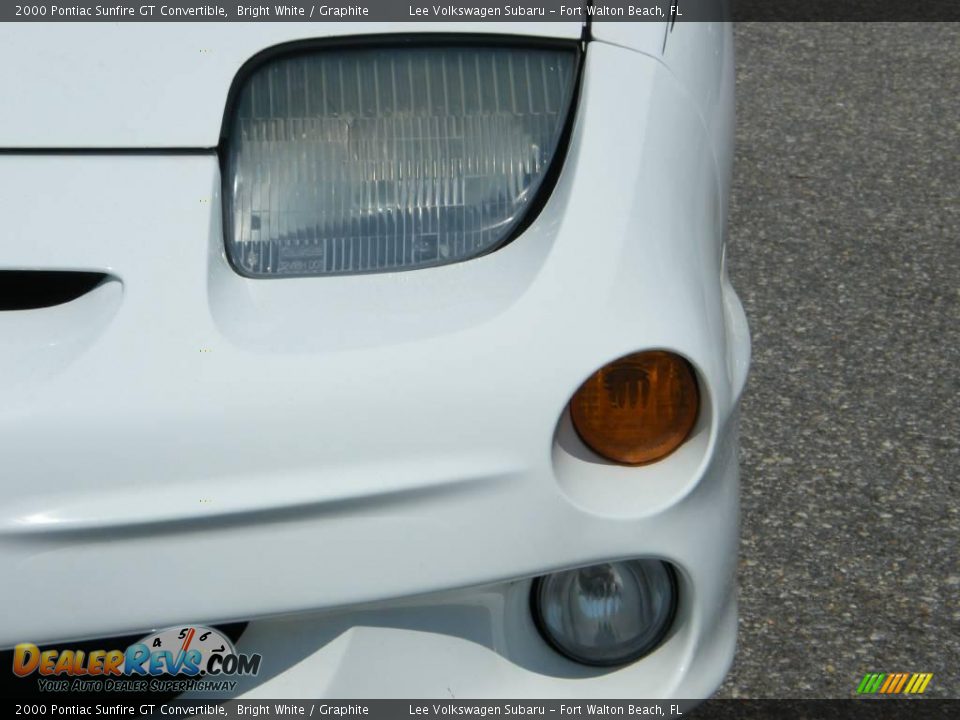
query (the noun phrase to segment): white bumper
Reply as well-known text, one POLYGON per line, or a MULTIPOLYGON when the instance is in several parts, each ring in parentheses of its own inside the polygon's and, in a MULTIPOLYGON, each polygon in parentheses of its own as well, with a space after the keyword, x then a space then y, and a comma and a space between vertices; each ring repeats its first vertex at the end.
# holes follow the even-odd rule
POLYGON ((462 264, 409 273, 275 281, 252 281, 234 274, 224 258, 216 155, 0 155, 0 196, 5 197, 5 240, 0 245, 0 268, 95 269, 117 278, 77 301, 60 307, 0 315, 0 453, 5 461, 0 483, 0 573, 17 581, 2 603, 0 645, 113 635, 177 623, 254 619, 238 648, 264 655, 264 671, 244 692, 261 696, 705 696, 720 683, 732 656, 736 627, 734 583, 737 545, 736 409, 750 355, 744 312, 721 271, 727 177, 701 115, 685 90, 660 61, 624 48, 592 42, 566 165, 543 212, 519 239, 493 254, 462 264), (637 556, 666 558, 680 571, 680 607, 668 641, 646 659, 616 671, 580 667, 554 653, 538 636, 526 608, 530 578, 553 569, 637 556), (684 354, 697 369, 705 402, 692 439, 659 464, 620 468, 591 457, 570 429, 564 407, 585 376, 613 358, 652 347, 684 354))

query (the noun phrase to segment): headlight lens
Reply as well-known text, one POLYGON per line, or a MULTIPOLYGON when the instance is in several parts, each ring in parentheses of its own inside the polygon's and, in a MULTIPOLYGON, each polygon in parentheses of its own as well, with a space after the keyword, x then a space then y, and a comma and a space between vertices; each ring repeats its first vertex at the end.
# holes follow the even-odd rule
POLYGON ((532 600, 535 617, 542 634, 558 650, 572 659, 588 665, 621 665, 636 659, 652 651, 662 640, 672 621, 676 603, 676 591, 672 568, 658 560, 643 559, 621 562, 611 562, 548 575, 538 579, 534 584, 532 600))
POLYGON ((497 47, 417 47, 315 51, 271 59, 247 78, 236 96, 226 142, 224 184, 227 253, 236 270, 253 277, 351 274, 405 270, 459 262, 492 250, 508 238, 533 200, 555 156, 574 92, 577 60, 576 50, 497 47))

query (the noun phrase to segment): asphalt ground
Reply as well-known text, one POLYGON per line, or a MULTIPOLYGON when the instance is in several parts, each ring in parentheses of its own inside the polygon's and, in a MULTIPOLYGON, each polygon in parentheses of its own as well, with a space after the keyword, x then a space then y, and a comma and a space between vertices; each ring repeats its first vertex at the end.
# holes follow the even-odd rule
POLYGON ((926 696, 960 697, 960 493, 957 482, 960 439, 960 26, 955 24, 787 23, 737 25, 737 145, 728 251, 733 282, 746 308, 754 341, 751 375, 742 405, 742 515, 740 631, 735 665, 717 697, 850 697, 866 672, 933 672, 926 696))

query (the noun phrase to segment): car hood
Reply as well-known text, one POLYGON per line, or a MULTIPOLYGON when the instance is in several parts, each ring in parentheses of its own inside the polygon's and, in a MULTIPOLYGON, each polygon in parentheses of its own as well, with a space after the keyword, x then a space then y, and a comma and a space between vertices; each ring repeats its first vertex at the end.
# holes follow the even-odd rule
POLYGON ((214 148, 218 143, 227 96, 239 69, 253 56, 271 46, 289 42, 334 37, 431 33, 502 35, 578 39, 583 28, 579 21, 532 23, 454 22, 398 23, 58 23, 0 25, 0 65, 11 70, 0 74, 0 93, 5 105, 0 117, 0 148, 24 149, 139 148, 193 149, 214 148))

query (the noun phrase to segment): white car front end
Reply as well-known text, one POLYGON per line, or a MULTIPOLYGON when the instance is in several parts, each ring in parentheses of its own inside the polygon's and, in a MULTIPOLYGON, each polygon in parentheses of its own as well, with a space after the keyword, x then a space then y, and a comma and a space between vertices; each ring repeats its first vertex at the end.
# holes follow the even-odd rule
POLYGON ((259 674, 239 679, 238 697, 706 697, 718 687, 732 659, 737 627, 735 580, 738 534, 737 409, 749 362, 749 337, 742 308, 726 277, 723 261, 732 146, 733 69, 730 26, 706 23, 595 24, 585 44, 580 23, 335 25, 341 36, 452 33, 491 40, 551 37, 579 48, 583 65, 562 166, 542 207, 523 232, 503 247, 466 261, 418 270, 319 277, 248 278, 235 271, 226 253, 220 131, 234 77, 247 60, 272 45, 316 37, 315 24, 280 23, 261 25, 64 25, 3 28, 0 57, 32 59, 0 82, 17 103, 0 115, 0 168, 5 234, 0 243, 0 270, 96 271, 106 277, 93 290, 61 305, 0 313, 0 446, 4 464, 0 518, 0 570, 9 581, 0 624, 0 648, 114 636, 184 623, 249 622, 236 648, 264 657, 259 674), (676 611, 655 648, 628 663, 602 666, 577 662, 547 643, 530 608, 534 579, 557 571, 637 558, 664 560, 675 573, 676 611), (615 359, 645 351, 667 351, 690 361, 700 392, 696 422, 682 446, 657 462, 634 466, 605 461, 582 442, 567 405, 587 377, 615 359), (34 48, 52 38, 57 49, 39 55, 34 48))

